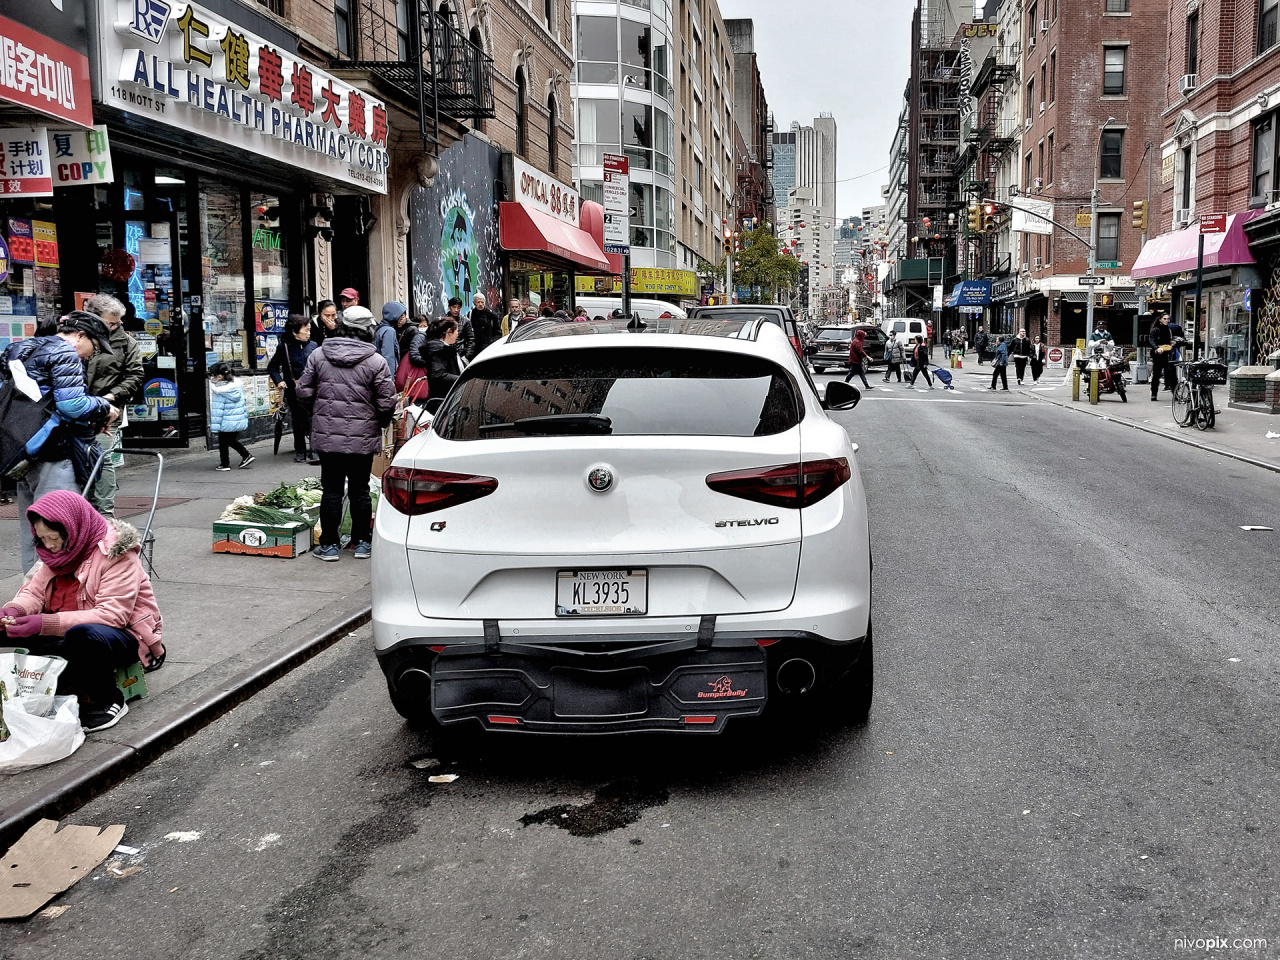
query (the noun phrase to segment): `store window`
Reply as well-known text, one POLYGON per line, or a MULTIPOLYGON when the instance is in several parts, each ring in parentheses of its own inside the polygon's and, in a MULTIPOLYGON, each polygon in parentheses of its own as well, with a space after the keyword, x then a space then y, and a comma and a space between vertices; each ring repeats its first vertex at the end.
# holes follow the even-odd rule
POLYGON ((289 267, 286 255, 287 250, 281 225, 280 199, 276 196, 253 192, 250 196, 250 213, 252 220, 251 249, 257 360, 256 367, 264 368, 270 357, 271 350, 285 330, 289 312, 289 267))
POLYGON ((229 184, 208 180, 203 182, 200 197, 200 248, 203 295, 203 311, 208 351, 216 354, 218 360, 242 367, 249 365, 249 347, 245 322, 248 293, 244 245, 244 230, 241 189, 229 184))

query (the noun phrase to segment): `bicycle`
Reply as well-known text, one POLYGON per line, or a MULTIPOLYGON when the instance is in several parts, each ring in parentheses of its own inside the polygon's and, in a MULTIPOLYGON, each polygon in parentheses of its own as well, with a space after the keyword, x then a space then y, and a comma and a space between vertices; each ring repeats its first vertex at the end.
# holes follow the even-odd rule
POLYGON ((1225 385, 1227 381, 1227 365, 1214 360, 1202 359, 1193 361, 1182 361, 1174 365, 1183 369, 1183 374, 1173 392, 1172 411, 1175 421, 1182 427, 1190 426, 1194 422, 1197 428, 1203 431, 1215 427, 1216 413, 1212 390, 1213 385, 1225 385))

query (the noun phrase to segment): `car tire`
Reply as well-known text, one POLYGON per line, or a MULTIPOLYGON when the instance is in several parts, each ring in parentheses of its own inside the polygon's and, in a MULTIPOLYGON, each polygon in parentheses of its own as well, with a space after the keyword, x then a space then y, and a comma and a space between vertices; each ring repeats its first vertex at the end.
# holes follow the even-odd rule
POLYGON ((825 372, 827 368, 823 365, 816 365, 816 363, 813 367, 814 372, 820 374, 825 372))
POLYGON ((430 702, 417 697, 407 697, 405 693, 394 688, 388 678, 388 688, 391 701, 394 708, 399 715, 404 718, 410 728, 415 730, 435 732, 439 726, 436 722, 430 708, 430 702))

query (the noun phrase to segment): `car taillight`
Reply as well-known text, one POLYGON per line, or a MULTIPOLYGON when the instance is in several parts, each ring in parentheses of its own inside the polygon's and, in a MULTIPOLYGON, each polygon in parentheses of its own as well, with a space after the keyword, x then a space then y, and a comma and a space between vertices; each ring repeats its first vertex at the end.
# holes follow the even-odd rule
POLYGON ((797 354, 803 357, 803 349, 799 338, 795 336, 788 337, 797 354))
POLYGON ((382 494, 393 509, 410 516, 425 514, 487 496, 497 489, 498 481, 492 477, 468 475, 432 470, 393 466, 384 473, 382 480, 382 494))
POLYGON ((735 497, 765 504, 798 509, 812 505, 820 501, 850 479, 851 471, 846 458, 834 458, 745 470, 724 472, 708 475, 705 482, 711 489, 735 497))

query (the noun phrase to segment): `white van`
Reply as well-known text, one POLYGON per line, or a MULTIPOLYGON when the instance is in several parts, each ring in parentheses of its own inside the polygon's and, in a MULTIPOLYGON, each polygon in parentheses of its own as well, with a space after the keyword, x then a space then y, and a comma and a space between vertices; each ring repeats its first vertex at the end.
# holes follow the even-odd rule
MULTIPOLYGON (((631 297, 631 310, 634 315, 646 320, 668 317, 685 318, 687 313, 677 305, 661 300, 631 297)), ((605 296, 579 295, 574 298, 574 304, 585 309, 589 318, 603 317, 607 319, 614 310, 622 308, 622 296, 605 296)))
POLYGON ((898 343, 913 342, 917 336, 923 337, 928 343, 928 337, 926 321, 920 319, 904 317, 890 317, 882 320, 880 326, 886 335, 893 333, 898 334, 898 343))

